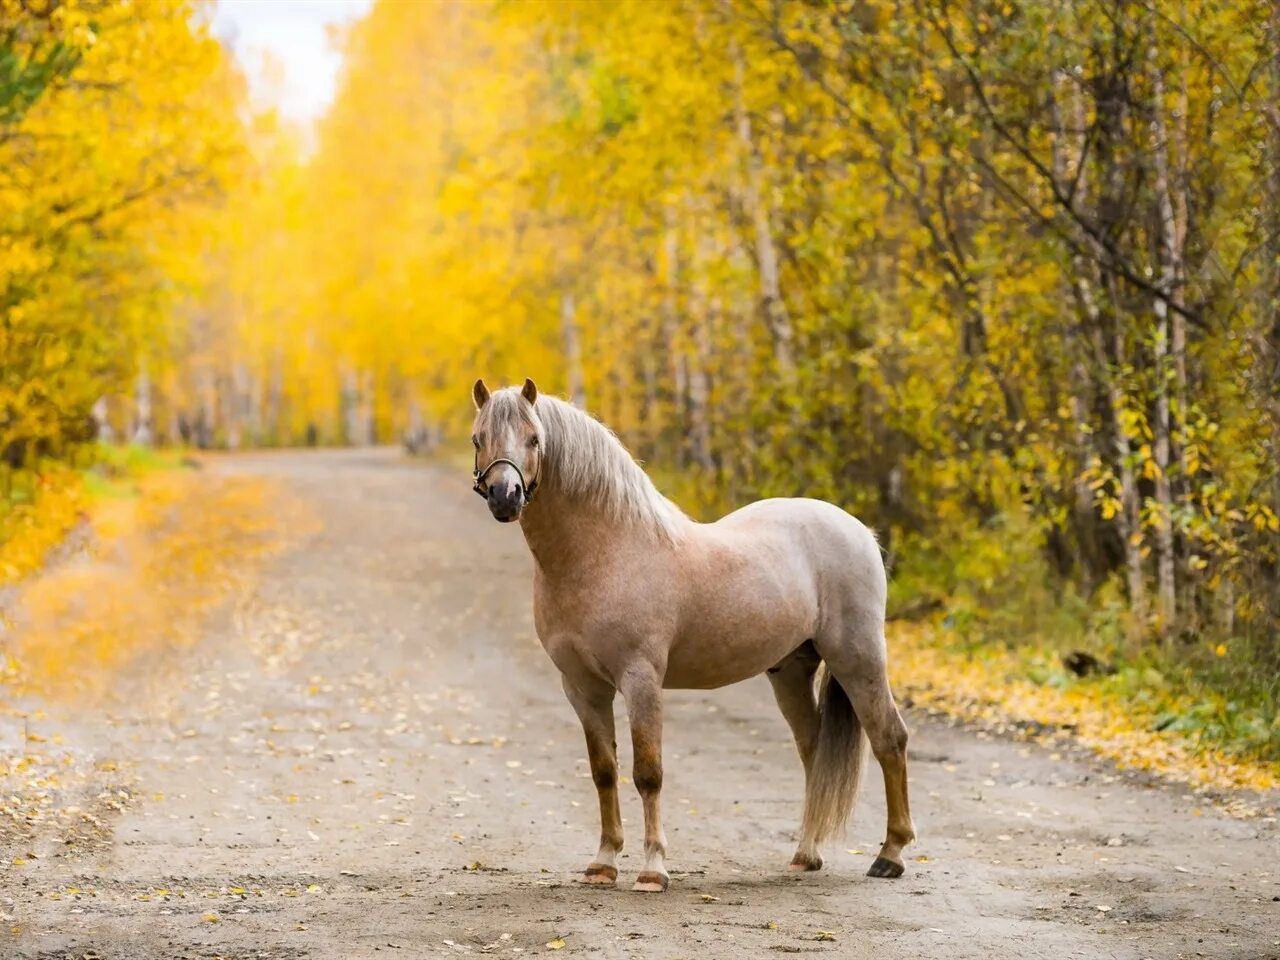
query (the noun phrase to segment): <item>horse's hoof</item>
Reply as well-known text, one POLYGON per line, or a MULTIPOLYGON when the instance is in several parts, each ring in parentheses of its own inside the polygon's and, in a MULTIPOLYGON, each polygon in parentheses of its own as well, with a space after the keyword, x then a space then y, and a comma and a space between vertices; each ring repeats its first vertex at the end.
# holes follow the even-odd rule
POLYGON ((577 882, 590 885, 606 885, 611 886, 615 884, 617 877, 617 870, 614 866, 596 863, 592 863, 577 877, 577 882))
POLYGON ((669 877, 665 874, 650 871, 640 872, 632 889, 637 892, 656 893, 662 893, 668 889, 669 877))
POLYGON ((821 857, 816 854, 809 856, 797 853, 793 858, 788 867, 789 872, 808 872, 817 871, 821 869, 823 865, 823 861, 821 857))
POLYGON ((902 876, 904 872, 904 865, 884 857, 879 855, 866 874, 870 877, 879 878, 897 878, 902 876))

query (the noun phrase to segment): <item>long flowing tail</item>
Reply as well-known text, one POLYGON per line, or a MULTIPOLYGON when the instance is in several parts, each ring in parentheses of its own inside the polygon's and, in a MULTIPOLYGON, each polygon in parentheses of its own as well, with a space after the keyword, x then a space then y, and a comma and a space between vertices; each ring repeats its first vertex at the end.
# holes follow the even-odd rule
POLYGON ((817 742, 811 766, 804 813, 804 833, 818 842, 842 834, 852 811, 857 794, 867 751, 863 728, 844 689, 824 664, 819 701, 820 724, 817 742))

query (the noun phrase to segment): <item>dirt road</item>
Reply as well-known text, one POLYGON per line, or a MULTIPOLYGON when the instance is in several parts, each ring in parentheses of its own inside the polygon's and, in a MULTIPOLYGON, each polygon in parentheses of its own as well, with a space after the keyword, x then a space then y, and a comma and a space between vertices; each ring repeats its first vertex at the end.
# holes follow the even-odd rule
POLYGON ((529 560, 518 530, 493 523, 461 473, 376 451, 246 455, 218 461, 208 469, 270 475, 313 513, 319 525, 272 564, 252 595, 216 621, 181 664, 153 664, 107 708, 35 712, 30 733, 65 749, 85 771, 77 817, 5 851, 0 904, 15 932, 0 934, 0 956, 31 958, 355 958, 559 952, 558 956, 743 958, 802 952, 856 958, 1259 958, 1280 956, 1280 843, 1275 822, 1224 820, 1179 794, 1130 784, 1096 766, 912 717, 912 799, 919 837, 901 881, 866 879, 885 819, 879 778, 870 774, 850 835, 815 876, 787 874, 802 787, 798 759, 763 678, 723 691, 669 694, 665 794, 673 885, 666 896, 632 894, 640 804, 628 785, 623 797, 630 842, 618 890, 582 888, 570 879, 594 854, 599 821, 578 727, 531 629, 529 560))

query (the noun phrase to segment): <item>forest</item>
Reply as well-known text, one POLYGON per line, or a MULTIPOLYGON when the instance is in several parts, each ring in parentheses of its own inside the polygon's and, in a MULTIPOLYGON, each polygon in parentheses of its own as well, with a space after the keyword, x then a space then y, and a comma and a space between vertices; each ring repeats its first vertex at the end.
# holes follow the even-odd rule
POLYGON ((345 60, 336 100, 311 136, 252 104, 234 55, 212 35, 205 3, 108 0, 0 0, 0 540, 15 533, 105 441, 200 448, 395 443, 465 458, 471 381, 520 382, 574 399, 613 427, 669 495, 700 517, 767 496, 812 496, 838 502, 877 529, 892 572, 891 616, 939 621, 962 649, 1040 644, 1138 668, 1149 681, 1224 692, 1240 750, 1280 758, 1280 147, 1280 7, 1271 2, 1088 0, 730 0, 378 3, 337 39, 345 60))

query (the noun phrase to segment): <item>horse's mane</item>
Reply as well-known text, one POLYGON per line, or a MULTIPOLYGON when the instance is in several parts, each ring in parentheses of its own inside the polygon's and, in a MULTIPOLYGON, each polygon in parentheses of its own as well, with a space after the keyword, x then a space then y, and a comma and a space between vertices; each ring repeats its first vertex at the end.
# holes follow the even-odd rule
MULTIPOLYGON (((590 415, 558 398, 539 393, 533 409, 543 428, 543 483, 552 483, 562 492, 600 507, 617 522, 642 528, 661 540, 674 541, 685 515, 657 490, 650 479, 610 429, 590 415)), ((519 387, 495 391, 486 405, 495 426, 514 417, 531 424, 528 405, 520 396, 519 387)))

